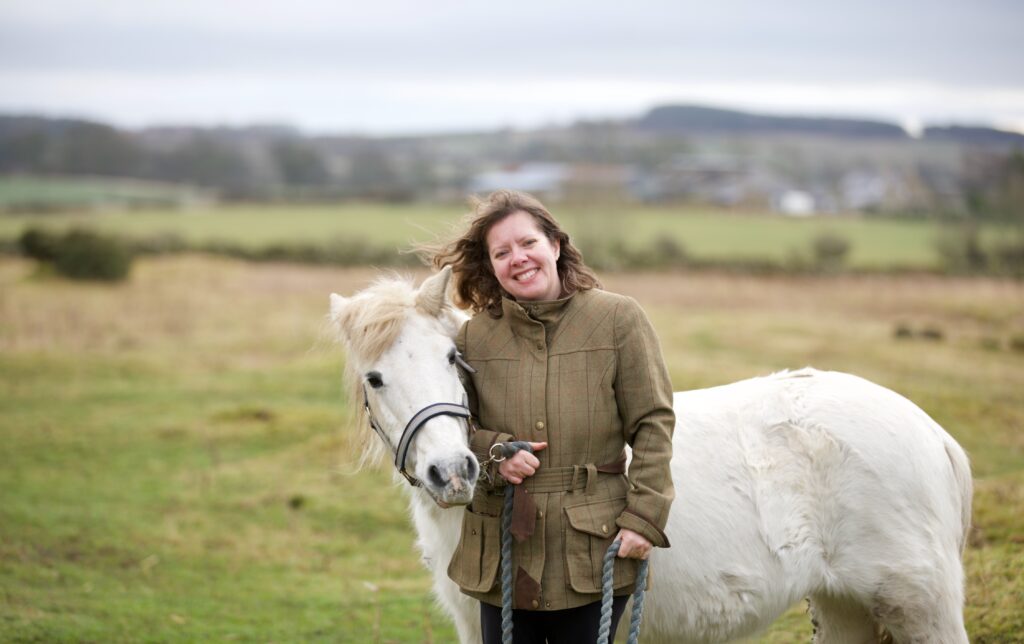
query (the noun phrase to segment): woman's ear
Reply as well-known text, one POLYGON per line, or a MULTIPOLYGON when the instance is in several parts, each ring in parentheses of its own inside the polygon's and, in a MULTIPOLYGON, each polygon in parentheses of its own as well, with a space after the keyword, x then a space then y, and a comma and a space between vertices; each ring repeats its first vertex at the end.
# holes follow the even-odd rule
POLYGON ((556 262, 560 257, 560 240, 555 239, 553 243, 554 247, 554 254, 556 262))

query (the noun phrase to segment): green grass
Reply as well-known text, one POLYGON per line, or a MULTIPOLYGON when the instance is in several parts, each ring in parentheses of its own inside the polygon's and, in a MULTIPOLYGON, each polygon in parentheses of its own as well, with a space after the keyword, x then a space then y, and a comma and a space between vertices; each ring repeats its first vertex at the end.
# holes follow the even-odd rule
MULTIPOLYGON (((452 642, 455 632, 430 598, 428 574, 419 562, 402 492, 386 470, 353 473, 353 447, 340 380, 342 357, 322 335, 329 291, 351 293, 374 277, 375 272, 233 262, 188 256, 140 261, 130 281, 116 286, 70 283, 39 274, 27 261, 0 259, 0 553, 0 641, 205 641, 452 642)), ((780 278, 661 274, 605 276, 610 289, 635 295, 653 315, 677 389, 707 386, 806 363, 858 373, 906 394, 936 418, 970 451, 976 480, 975 529, 965 560, 968 582, 967 621, 974 643, 1019 641, 1024 628, 1024 515, 1024 354, 1007 349, 1007 338, 1024 330, 1024 286, 1005 282, 904 277, 780 278), (896 323, 942 328, 943 342, 893 339, 896 323), (981 338, 996 338, 1000 348, 982 348, 981 338)), ((811 629, 802 606, 796 606, 755 642, 809 642, 811 629)))
POLYGON ((570 218, 568 225, 581 232, 597 227, 607 236, 625 239, 628 245, 640 245, 662 236, 678 240, 694 258, 716 260, 733 259, 785 261, 797 254, 810 255, 812 241, 818 236, 829 232, 846 238, 850 244, 849 264, 858 268, 911 267, 933 267, 937 265, 935 242, 941 229, 931 221, 868 219, 853 217, 822 217, 810 219, 793 219, 773 214, 749 213, 745 214, 686 210, 678 211, 658 209, 649 212, 640 210, 628 212, 621 216, 599 215, 596 224, 582 216, 570 218))
MULTIPOLYGON (((933 221, 844 217, 823 217, 796 220, 772 214, 715 212, 696 208, 638 207, 584 209, 568 206, 555 210, 568 231, 575 236, 586 254, 588 245, 617 239, 634 249, 648 246, 654 238, 668 237, 678 242, 697 260, 757 260, 786 263, 798 255, 808 259, 814 238, 824 233, 838 234, 850 241, 849 265, 858 268, 936 268, 939 260, 935 247, 941 228, 933 221)), ((460 206, 360 204, 288 206, 267 205, 197 207, 179 210, 149 210, 47 215, 44 219, 34 215, 7 215, 0 218, 0 238, 14 238, 25 228, 36 223, 55 228, 87 226, 132 237, 148 237, 171 232, 191 243, 228 242, 255 249, 276 243, 321 243, 337 238, 359 239, 373 245, 399 249, 449 233, 465 209, 460 206)), ((1001 227, 985 228, 984 238, 991 241, 1003 233, 1001 227)))
POLYGON ((191 187, 159 182, 101 177, 47 177, 15 176, 0 176, 0 209, 42 208, 47 210, 88 207, 108 207, 129 204, 167 205, 182 202, 199 196, 199 191, 191 187))
POLYGON ((217 241, 228 241, 252 248, 283 242, 319 242, 336 237, 354 237, 366 239, 378 244, 405 246, 412 241, 428 239, 449 227, 458 219, 459 211, 427 206, 395 206, 371 204, 334 206, 321 205, 303 206, 218 206, 210 208, 199 207, 175 211, 161 210, 115 211, 103 213, 54 214, 41 218, 31 215, 10 215, 0 218, 0 237, 13 237, 30 224, 40 224, 57 228, 88 226, 133 237, 142 237, 163 233, 174 233, 193 243, 217 241))

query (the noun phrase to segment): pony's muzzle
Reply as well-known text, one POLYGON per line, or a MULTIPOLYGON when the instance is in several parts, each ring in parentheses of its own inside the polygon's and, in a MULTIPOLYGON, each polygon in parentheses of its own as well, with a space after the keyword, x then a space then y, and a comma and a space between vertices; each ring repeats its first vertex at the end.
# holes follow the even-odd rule
POLYGON ((479 473, 479 466, 475 457, 471 454, 464 457, 457 457, 442 461, 437 461, 428 466, 426 481, 432 487, 436 497, 448 505, 464 505, 470 503, 479 473))

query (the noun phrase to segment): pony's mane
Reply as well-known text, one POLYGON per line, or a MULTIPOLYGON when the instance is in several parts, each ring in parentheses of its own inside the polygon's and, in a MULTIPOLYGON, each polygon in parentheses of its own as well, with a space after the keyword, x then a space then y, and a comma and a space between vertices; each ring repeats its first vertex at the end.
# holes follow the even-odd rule
POLYGON ((416 308, 417 291, 410 278, 395 275, 377 279, 371 286, 352 296, 334 323, 349 354, 346 361, 345 378, 350 395, 350 405, 357 434, 355 438, 361 448, 360 466, 379 463, 387 454, 386 448, 370 428, 363 404, 364 400, 363 375, 356 371, 354 364, 372 362, 380 357, 397 339, 407 318, 416 308))

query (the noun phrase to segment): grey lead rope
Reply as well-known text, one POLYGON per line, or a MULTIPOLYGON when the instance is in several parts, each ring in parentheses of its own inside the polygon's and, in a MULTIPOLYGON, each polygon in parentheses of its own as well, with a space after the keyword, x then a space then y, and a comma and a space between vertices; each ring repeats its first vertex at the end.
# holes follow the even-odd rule
POLYGON ((513 505, 514 486, 510 482, 506 487, 503 514, 502 512, 501 561, 502 601, 501 616, 502 644, 513 644, 512 603, 512 535, 510 530, 513 505))
MULTIPOLYGON (((508 482, 505 491, 505 497, 501 525, 501 550, 500 554, 501 568, 502 597, 501 620, 502 640, 503 644, 512 644, 512 537, 510 529, 513 507, 514 486, 508 482)), ((492 446, 492 450, 497 449, 501 452, 501 460, 507 459, 520 450, 533 451, 528 441, 513 441, 506 443, 499 443, 492 446)), ((496 460, 492 451, 492 459, 496 460)))
MULTIPOLYGON (((602 592, 602 602, 598 638, 598 644, 608 644, 610 640, 613 600, 613 578, 614 562, 622 540, 615 540, 605 553, 603 561, 602 592)), ((649 560, 645 559, 640 561, 634 591, 632 596, 633 602, 627 644, 637 644, 640 630, 649 560)))
MULTIPOLYGON (((500 559, 502 591, 501 626, 503 644, 513 644, 512 603, 512 535, 510 531, 513 506, 514 485, 508 483, 506 487, 501 526, 501 555, 500 559)), ((609 644, 610 638, 613 598, 613 580, 614 562, 622 540, 615 540, 608 548, 603 558, 602 596, 598 640, 598 644, 609 644)), ((639 635, 649 560, 640 560, 633 597, 633 604, 627 644, 637 644, 639 635)), ((528 443, 517 441, 504 444, 502 449, 505 459, 521 449, 531 451, 528 443)))

